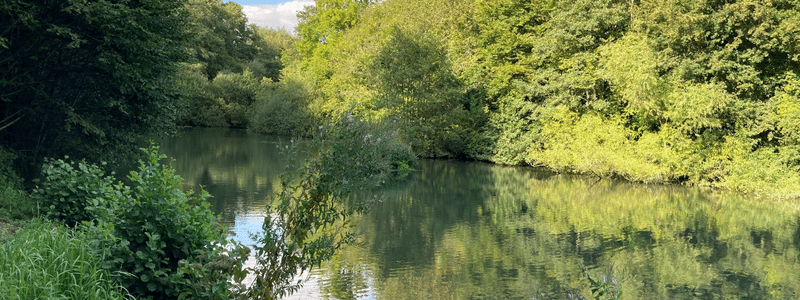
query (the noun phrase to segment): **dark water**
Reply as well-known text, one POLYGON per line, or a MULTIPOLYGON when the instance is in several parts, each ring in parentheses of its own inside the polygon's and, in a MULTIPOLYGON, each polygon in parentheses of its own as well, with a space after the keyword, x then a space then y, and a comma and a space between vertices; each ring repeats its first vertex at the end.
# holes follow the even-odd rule
MULTIPOLYGON (((794 299, 800 297, 800 207, 793 203, 759 200, 679 186, 645 185, 578 176, 560 175, 533 169, 453 161, 421 160, 408 180, 393 184, 377 192, 384 199, 367 214, 352 219, 358 240, 310 275, 308 284, 292 299, 594 299, 586 274, 623 293, 621 299, 794 299)), ((211 204, 241 241, 250 242, 247 232, 260 229, 265 205, 278 186, 278 177, 288 162, 279 150, 290 139, 217 129, 187 129, 178 137, 161 142, 163 151, 176 159, 176 169, 189 186, 203 185, 214 197, 211 204)))

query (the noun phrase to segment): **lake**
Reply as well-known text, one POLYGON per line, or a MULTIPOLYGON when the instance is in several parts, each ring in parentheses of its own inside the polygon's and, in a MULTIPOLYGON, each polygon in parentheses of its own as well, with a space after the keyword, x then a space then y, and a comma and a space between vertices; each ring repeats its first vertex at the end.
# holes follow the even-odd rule
MULTIPOLYGON (((795 203, 759 200, 740 195, 674 185, 647 185, 587 176, 565 175, 534 168, 501 166, 484 163, 447 160, 420 160, 408 177, 374 192, 381 200, 369 212, 352 218, 356 240, 321 267, 312 271, 304 288, 288 299, 593 299, 591 279, 612 291, 621 291, 622 299, 788 299, 800 297, 800 206, 795 203)), ((178 136, 160 141, 162 152, 176 159, 175 168, 190 189, 201 185, 215 197, 209 201, 236 240, 252 244, 248 233, 260 230, 266 205, 280 184, 278 177, 285 169, 288 160, 279 149, 289 143, 288 137, 267 136, 226 129, 188 128, 178 136)))

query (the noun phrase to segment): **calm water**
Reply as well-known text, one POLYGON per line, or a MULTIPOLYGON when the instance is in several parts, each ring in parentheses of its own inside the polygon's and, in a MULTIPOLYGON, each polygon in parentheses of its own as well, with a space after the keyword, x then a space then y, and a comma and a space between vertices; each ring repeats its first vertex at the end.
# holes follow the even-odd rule
MULTIPOLYGON (((583 266, 593 278, 615 280, 625 299, 791 299, 800 297, 800 209, 794 204, 767 202, 677 186, 645 185, 577 176, 560 175, 529 168, 504 167, 481 163, 421 160, 410 177, 376 192, 384 199, 367 214, 353 218, 358 240, 310 275, 308 284, 292 299, 572 299, 593 298, 583 266)), ((289 139, 221 129, 187 129, 179 136, 161 142, 163 152, 176 159, 176 169, 189 186, 203 185, 213 196, 212 206, 240 241, 250 243, 247 232, 259 230, 267 201, 278 185, 278 177, 287 163, 279 150, 289 139)))

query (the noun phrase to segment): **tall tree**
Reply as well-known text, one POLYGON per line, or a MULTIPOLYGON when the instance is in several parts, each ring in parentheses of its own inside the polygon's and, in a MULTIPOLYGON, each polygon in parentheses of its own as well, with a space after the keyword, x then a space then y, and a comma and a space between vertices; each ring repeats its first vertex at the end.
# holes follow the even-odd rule
POLYGON ((258 37, 256 40, 257 53, 251 61, 247 63, 247 67, 253 72, 256 78, 266 77, 274 81, 279 81, 281 71, 284 67, 282 60, 282 56, 285 51, 291 53, 295 51, 294 43, 298 39, 285 30, 277 30, 258 27, 254 29, 258 37))
POLYGON ((253 41, 258 38, 253 27, 247 24, 247 19, 242 11, 242 7, 234 2, 225 3, 221 0, 189 0, 189 10, 191 18, 190 32, 193 37, 190 43, 191 53, 197 61, 205 65, 204 73, 212 80, 220 71, 241 72, 256 53, 257 49, 253 41))
POLYGON ((316 0, 315 6, 308 6, 298 14, 300 22, 297 26, 296 30, 300 39, 296 43, 297 49, 303 60, 302 67, 310 70, 320 79, 327 79, 332 73, 328 62, 332 52, 335 48, 338 41, 347 29, 351 28, 357 24, 360 12, 375 0, 316 0))
POLYGON ((13 0, 0 3, 0 85, 0 143, 32 159, 23 160, 32 163, 22 172, 31 175, 39 158, 46 156, 70 155, 98 160, 113 160, 133 148, 129 146, 153 129, 166 130, 172 123, 174 94, 168 79, 176 70, 178 62, 187 59, 185 50, 187 15, 182 1, 123 0, 117 1, 95 0, 13 0))

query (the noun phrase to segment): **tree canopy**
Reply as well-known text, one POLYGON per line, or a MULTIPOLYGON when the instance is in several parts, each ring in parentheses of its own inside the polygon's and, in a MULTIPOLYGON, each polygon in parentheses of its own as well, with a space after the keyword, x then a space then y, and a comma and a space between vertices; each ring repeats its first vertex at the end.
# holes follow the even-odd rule
POLYGON ((800 184, 800 155, 797 128, 800 14, 796 0, 695 1, 656 0, 544 1, 496 0, 397 1, 320 0, 300 12, 296 35, 249 25, 239 4, 217 0, 158 3, 151 1, 54 1, 12 0, 1 5, 3 32, 0 36, 2 78, 0 135, 3 145, 34 158, 58 154, 117 153, 147 132, 164 131, 173 124, 244 127, 265 133, 308 134, 313 124, 333 123, 350 114, 373 123, 394 123, 400 137, 422 156, 470 158, 506 164, 526 164, 566 171, 621 177, 641 182, 683 182, 793 197, 800 196, 786 187, 800 184))
POLYGON ((4 28, 0 46, 0 87, 2 91, 0 105, 0 143, 30 158, 36 166, 42 157, 68 154, 99 159, 114 160, 115 154, 132 152, 132 146, 142 134, 155 130, 171 127, 176 93, 170 88, 169 79, 177 70, 177 63, 188 59, 184 45, 188 37, 186 29, 188 16, 182 1, 50 1, 5 0, 0 9, 0 28, 4 28))
POLYGON ((308 109, 316 118, 335 119, 352 112, 377 121, 398 120, 406 141, 422 156, 467 157, 507 164, 527 164, 560 170, 620 177, 643 182, 684 182, 792 197, 800 196, 785 187, 800 184, 800 165, 794 124, 800 57, 797 53, 800 15, 797 1, 708 1, 690 2, 667 0, 619 1, 615 0, 583 1, 453 0, 436 2, 391 0, 378 2, 320 2, 300 14, 296 62, 285 74, 302 74, 310 84, 308 109))

